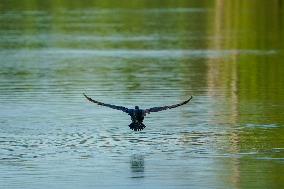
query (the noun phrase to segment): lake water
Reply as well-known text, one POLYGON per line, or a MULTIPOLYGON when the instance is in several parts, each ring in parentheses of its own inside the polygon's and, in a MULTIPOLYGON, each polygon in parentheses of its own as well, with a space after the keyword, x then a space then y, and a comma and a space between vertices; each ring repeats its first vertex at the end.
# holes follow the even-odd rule
POLYGON ((87 1, 83 3, 79 1, 10 1, 2 0, 0 6, 0 187, 6 189, 27 188, 31 189, 46 188, 60 189, 95 188, 234 188, 284 188, 284 66, 283 62, 284 32, 284 4, 280 1, 253 0, 249 1, 161 1, 87 1), (179 108, 151 114, 145 118, 144 122, 147 127, 141 132, 134 132, 129 129, 130 117, 122 112, 92 104, 83 97, 83 92, 100 101, 130 107, 137 105, 143 108, 173 104, 185 100, 192 95, 193 99, 190 103, 179 108))

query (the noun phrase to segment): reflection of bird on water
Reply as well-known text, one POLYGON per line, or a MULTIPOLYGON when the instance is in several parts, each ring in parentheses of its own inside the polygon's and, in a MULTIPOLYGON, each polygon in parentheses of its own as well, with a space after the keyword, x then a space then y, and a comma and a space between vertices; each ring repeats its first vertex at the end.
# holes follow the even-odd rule
POLYGON ((146 126, 143 123, 144 118, 148 112, 149 115, 152 112, 158 112, 164 110, 175 108, 179 106, 183 105, 189 102, 192 98, 192 95, 189 99, 178 104, 168 106, 156 107, 151 108, 147 109, 139 109, 139 107, 135 105, 135 109, 129 109, 125 107, 108 104, 97 101, 87 96, 83 93, 84 96, 90 101, 99 105, 108 107, 113 109, 120 110, 126 113, 131 116, 132 123, 129 125, 130 129, 134 130, 135 131, 139 131, 143 130, 146 126))
POLYGON ((135 154, 131 156, 130 165, 131 170, 132 174, 132 177, 130 178, 143 178, 144 176, 144 167, 145 165, 144 160, 144 156, 142 155, 135 154))

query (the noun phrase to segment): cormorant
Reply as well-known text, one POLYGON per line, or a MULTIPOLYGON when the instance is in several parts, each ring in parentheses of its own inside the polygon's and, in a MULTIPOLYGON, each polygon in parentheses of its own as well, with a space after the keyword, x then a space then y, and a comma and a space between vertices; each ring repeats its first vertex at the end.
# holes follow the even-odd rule
POLYGON ((148 112, 149 115, 152 112, 158 112, 164 110, 175 108, 179 106, 183 105, 187 103, 193 98, 192 96, 187 100, 177 104, 168 106, 156 107, 151 108, 147 109, 141 109, 137 106, 136 105, 134 109, 125 108, 127 107, 113 105, 100 102, 93 99, 89 97, 85 94, 83 93, 84 96, 91 102, 95 103, 99 105, 108 107, 113 109, 120 110, 126 113, 131 116, 132 123, 129 125, 130 129, 134 130, 135 131, 139 131, 143 130, 146 126, 143 123, 144 118, 148 112))

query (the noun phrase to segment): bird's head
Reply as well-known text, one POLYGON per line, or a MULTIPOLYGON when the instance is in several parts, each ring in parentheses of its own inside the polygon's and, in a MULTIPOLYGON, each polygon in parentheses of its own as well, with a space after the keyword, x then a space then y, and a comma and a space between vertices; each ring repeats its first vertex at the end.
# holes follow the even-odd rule
POLYGON ((135 109, 138 110, 139 108, 139 106, 135 106, 135 109))

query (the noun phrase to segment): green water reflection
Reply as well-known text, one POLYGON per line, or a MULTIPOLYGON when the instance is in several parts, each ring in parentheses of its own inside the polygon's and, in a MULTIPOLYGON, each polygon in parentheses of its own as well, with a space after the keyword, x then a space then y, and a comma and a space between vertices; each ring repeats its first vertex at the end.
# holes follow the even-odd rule
MULTIPOLYGON (((7 129, 11 125, 22 129, 22 121, 27 118, 27 124, 40 123, 40 119, 58 119, 54 126, 75 117, 69 124, 77 123, 79 119, 88 124, 95 122, 87 118, 82 114, 93 115, 82 108, 89 108, 83 101, 80 95, 84 90, 106 101, 118 102, 123 105, 131 105, 138 102, 143 106, 151 106, 154 102, 159 105, 178 101, 192 94, 195 98, 192 106, 185 109, 171 124, 183 126, 169 130, 173 133, 182 128, 183 132, 174 135, 175 141, 179 141, 177 153, 174 145, 168 147, 175 153, 170 157, 178 161, 171 164, 178 170, 183 170, 184 175, 177 178, 174 173, 169 173, 164 180, 177 187, 184 186, 223 188, 283 188, 284 163, 284 66, 283 62, 284 26, 284 3, 280 0, 256 0, 244 1, 240 0, 168 1, 161 0, 153 1, 67 1, 43 1, 33 0, 11 1, 1 0, 0 5, 0 105, 4 106, 0 112, 0 117, 3 136, 14 131, 7 129), (198 162, 204 162, 195 174, 190 174, 191 168, 186 166, 188 162, 196 164, 195 159, 191 157, 192 153, 200 155, 209 154, 206 158, 200 158, 198 162), (202 174, 208 175, 208 182, 199 183, 202 174), (203 144, 206 152, 202 154, 198 148, 199 142, 203 144), (216 143, 212 146, 203 141, 207 138, 216 143), (52 113, 45 117, 45 111, 52 113), (208 166, 211 171, 205 170, 208 166), (182 161, 185 156, 187 161, 182 161)), ((132 177, 138 177, 145 180, 145 184, 154 184, 150 176, 159 177, 166 168, 156 167, 152 156, 130 155, 131 163, 126 168, 132 171, 132 177)), ((157 129, 168 130, 162 124, 168 122, 158 117, 158 121, 150 120, 157 129)), ((163 153, 157 150, 158 157, 170 163, 163 153)), ((113 128, 110 117, 105 123, 106 127, 113 128)), ((121 117, 117 116, 118 121, 126 124, 121 117)), ((154 182, 156 187, 160 187, 164 184, 154 182)), ((2 175, 9 174, 9 167, 7 172, 0 171, 2 175)), ((123 165, 126 160, 116 160, 123 165)), ((133 181, 126 180, 130 187, 133 181)), ((107 132, 107 136, 116 134, 107 132)), ((10 188, 18 187, 11 184, 10 188)), ((123 150, 116 150, 123 154, 123 150)))

